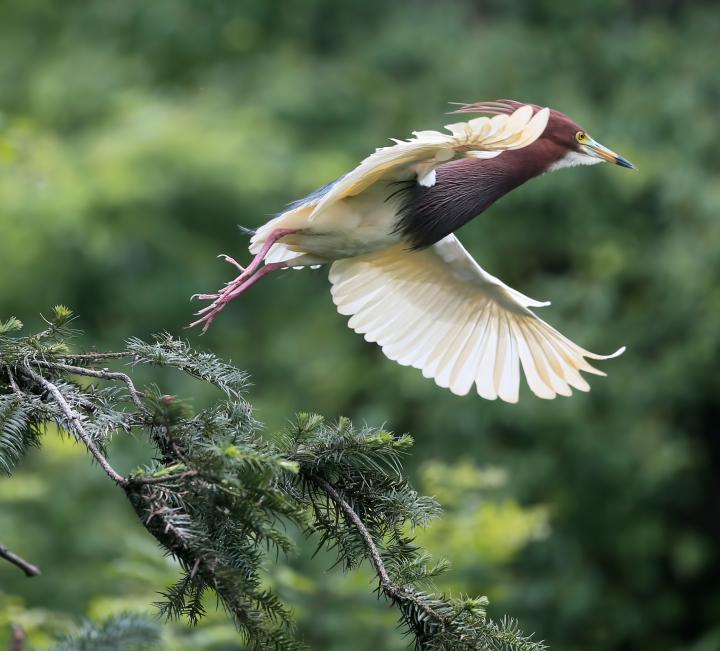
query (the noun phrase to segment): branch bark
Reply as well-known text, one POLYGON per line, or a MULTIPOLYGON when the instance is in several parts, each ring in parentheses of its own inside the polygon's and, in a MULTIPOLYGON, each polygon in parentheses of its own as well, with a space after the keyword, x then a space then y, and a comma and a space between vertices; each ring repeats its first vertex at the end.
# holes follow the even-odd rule
POLYGON ((153 485, 153 484, 160 485, 182 480, 186 478, 198 475, 198 471, 194 470, 189 470, 177 474, 155 477, 150 477, 146 478, 140 477, 134 477, 132 476, 127 479, 128 486, 153 485))
POLYGON ((123 487, 127 486, 127 479, 115 471, 83 426, 78 416, 71 408, 56 385, 29 368, 25 368, 25 372, 35 381, 45 388, 52 398, 58 405, 64 414, 70 429, 84 444, 90 453, 96 460, 110 478, 117 484, 123 487))
POLYGON ((131 379, 127 374, 120 372, 110 371, 106 369, 102 370, 97 370, 56 362, 48 362, 41 360, 29 360, 29 363, 44 368, 62 370, 74 374, 108 380, 118 380, 124 382, 133 401, 140 411, 144 412, 145 408, 140 399, 142 394, 136 389, 131 379))
POLYGON ((80 361, 99 361, 113 359, 135 358, 134 354, 128 351, 126 352, 97 352, 73 354, 64 355, 60 358, 67 360, 80 361))
POLYGON ((33 565, 11 551, 6 547, 0 543, 0 557, 15 565, 23 571, 27 577, 33 577, 41 575, 41 571, 37 566, 33 565))
POLYGON ((446 625, 446 618, 426 604, 414 598, 412 594, 404 590, 392 581, 386 568, 379 549, 372 536, 360 517, 334 486, 321 477, 311 476, 312 481, 316 483, 330 498, 343 513, 357 531, 367 549, 369 557, 380 583, 380 588, 387 597, 396 602, 412 602, 422 610, 428 618, 442 626, 446 625))
POLYGON ((23 396, 16 381, 14 375, 12 368, 9 366, 5 366, 5 369, 8 375, 9 382, 12 389, 14 393, 18 396, 23 396))

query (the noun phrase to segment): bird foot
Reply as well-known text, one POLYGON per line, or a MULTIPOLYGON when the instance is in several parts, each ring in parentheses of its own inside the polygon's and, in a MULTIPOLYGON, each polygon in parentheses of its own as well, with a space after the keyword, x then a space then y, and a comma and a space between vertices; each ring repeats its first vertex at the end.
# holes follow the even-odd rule
POLYGON ((222 253, 218 256, 241 271, 240 275, 215 293, 194 294, 192 298, 197 298, 203 300, 210 300, 214 302, 195 313, 202 317, 191 323, 189 327, 193 327, 202 324, 202 335, 206 332, 213 321, 226 304, 233 300, 265 275, 286 266, 286 263, 263 263, 265 257, 276 242, 283 237, 297 232, 297 229, 275 229, 266 239, 261 249, 246 269, 232 257, 222 253))
POLYGON ((246 269, 232 257, 226 254, 221 254, 217 256, 219 259, 223 259, 227 262, 235 267, 243 273, 246 269))
POLYGON ((215 294, 197 294, 192 297, 204 300, 212 300, 213 302, 198 311, 196 315, 201 317, 188 326, 193 327, 203 324, 201 334, 205 334, 214 320, 227 304, 243 293, 263 277, 279 269, 287 267, 286 263, 278 262, 265 265, 253 273, 244 272, 215 294))

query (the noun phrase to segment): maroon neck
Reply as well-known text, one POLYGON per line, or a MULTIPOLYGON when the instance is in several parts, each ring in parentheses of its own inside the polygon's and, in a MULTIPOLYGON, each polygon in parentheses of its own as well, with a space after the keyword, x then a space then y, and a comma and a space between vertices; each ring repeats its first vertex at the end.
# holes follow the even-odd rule
POLYGON ((530 179, 543 173, 555 162, 561 158, 564 152, 551 141, 541 139, 522 149, 506 151, 493 158, 486 159, 464 158, 451 161, 436 168, 436 184, 429 188, 412 183, 399 194, 400 203, 397 228, 412 244, 415 249, 431 245, 458 229, 502 197, 530 179))

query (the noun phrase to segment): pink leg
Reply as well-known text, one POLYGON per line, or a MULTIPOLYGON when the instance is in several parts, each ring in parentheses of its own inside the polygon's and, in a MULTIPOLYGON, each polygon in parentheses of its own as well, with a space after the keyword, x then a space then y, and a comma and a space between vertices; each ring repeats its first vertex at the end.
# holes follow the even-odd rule
MULTIPOLYGON (((213 303, 199 312, 198 315, 210 311, 218 304, 221 297, 233 295, 232 297, 238 296, 239 292, 235 293, 235 290, 245 286, 245 282, 255 274, 275 242, 286 235, 290 235, 297 232, 297 229, 291 228, 276 228, 267 238, 259 252, 245 270, 236 259, 224 254, 218 256, 238 268, 242 273, 236 278, 228 283, 215 294, 195 294, 192 298, 209 299, 214 301, 213 303)), ((228 301, 222 301, 223 306, 228 301)), ((207 330, 207 324, 204 331, 207 330)))
POLYGON ((261 249, 245 269, 233 258, 224 254, 220 256, 243 272, 215 294, 195 294, 193 298, 207 299, 214 300, 211 304, 201 310, 197 314, 205 316, 191 324, 191 327, 204 322, 203 333, 206 332, 212 321, 225 305, 265 275, 286 265, 282 263, 275 263, 267 264, 260 270, 260 266, 273 245, 284 236, 295 233, 299 229, 289 229, 283 228, 272 231, 263 244, 261 249))
POLYGON ((221 254, 216 257, 223 259, 234 266, 243 273, 246 269, 232 257, 225 254, 221 254))
POLYGON ((190 328, 203 323, 202 334, 206 332, 216 317, 228 303, 248 289, 263 277, 277 270, 287 267, 287 263, 283 262, 272 263, 267 264, 253 274, 245 278, 243 282, 226 287, 224 293, 215 295, 199 295, 203 298, 216 298, 212 303, 196 313, 204 316, 190 324, 190 328))
POLYGON ((297 232, 298 229, 290 229, 285 228, 273 230, 264 243, 261 249, 245 270, 241 276, 248 276, 255 272, 260 266, 268 252, 277 241, 283 237, 297 232))
POLYGON ((287 235, 297 232, 298 229, 275 229, 268 237, 264 243, 262 248, 245 269, 231 257, 224 254, 221 255, 226 261, 240 269, 242 273, 215 294, 195 294, 192 298, 206 299, 215 298, 232 290, 240 285, 258 269, 267 254, 271 248, 278 240, 287 235))

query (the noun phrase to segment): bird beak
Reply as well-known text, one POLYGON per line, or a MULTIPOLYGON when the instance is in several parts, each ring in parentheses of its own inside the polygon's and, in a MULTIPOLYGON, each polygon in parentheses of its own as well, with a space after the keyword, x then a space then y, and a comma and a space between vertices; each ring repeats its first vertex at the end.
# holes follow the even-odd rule
POLYGON ((634 165, 626 159, 592 139, 590 141, 583 145, 583 147, 588 155, 596 157, 608 162, 624 167, 637 170, 636 166, 634 165))

